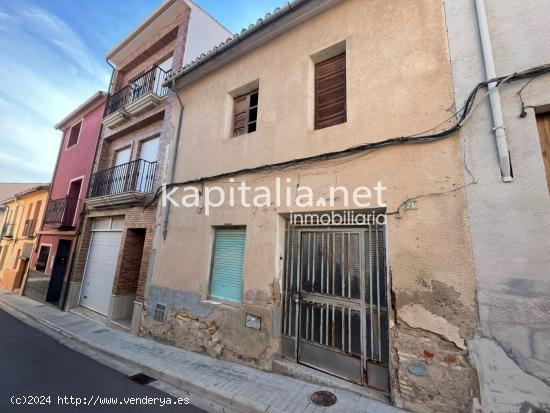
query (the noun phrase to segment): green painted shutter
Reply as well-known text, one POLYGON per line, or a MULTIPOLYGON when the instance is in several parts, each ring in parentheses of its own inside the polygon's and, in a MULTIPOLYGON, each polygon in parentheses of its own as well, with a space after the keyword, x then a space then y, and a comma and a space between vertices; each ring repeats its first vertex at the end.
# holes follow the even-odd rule
POLYGON ((213 257, 210 293, 210 298, 236 302, 241 302, 242 294, 242 279, 245 245, 245 238, 246 232, 244 228, 242 229, 216 229, 213 257))

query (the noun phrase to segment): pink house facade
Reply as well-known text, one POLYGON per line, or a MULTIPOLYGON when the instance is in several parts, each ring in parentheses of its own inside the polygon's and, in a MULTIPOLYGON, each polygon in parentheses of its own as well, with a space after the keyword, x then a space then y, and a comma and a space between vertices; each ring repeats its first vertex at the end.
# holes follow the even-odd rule
POLYGON ((70 270, 79 233, 81 219, 99 137, 105 107, 106 95, 102 92, 98 92, 56 125, 56 129, 62 131, 63 135, 53 176, 44 218, 33 253, 23 292, 24 295, 42 302, 47 302, 62 308, 66 300, 66 286, 70 278, 70 270))

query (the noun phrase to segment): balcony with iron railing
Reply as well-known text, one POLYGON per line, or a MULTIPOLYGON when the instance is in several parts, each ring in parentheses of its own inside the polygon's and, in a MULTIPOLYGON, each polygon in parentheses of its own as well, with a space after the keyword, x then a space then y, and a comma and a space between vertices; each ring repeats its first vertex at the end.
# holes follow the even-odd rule
POLYGON ((5 223, 2 227, 1 233, 0 236, 3 237, 9 238, 13 237, 14 230, 15 224, 13 223, 5 223))
POLYGON ((147 194, 153 193, 156 168, 156 162, 150 162, 142 159, 138 159, 133 161, 100 171, 91 175, 87 198, 87 204, 92 207, 98 206, 130 203, 143 201, 147 194))
POLYGON ((55 227, 59 228, 63 227, 68 228, 73 228, 75 225, 75 215, 78 209, 79 200, 78 198, 64 197, 65 198, 54 199, 50 200, 45 213, 44 224, 51 227, 55 227))
POLYGON ((22 235, 26 237, 31 237, 35 235, 36 221, 35 219, 27 219, 24 224, 23 232, 22 235))
POLYGON ((170 76, 171 71, 166 71, 155 65, 154 67, 130 83, 111 95, 108 100, 105 111, 103 123, 107 128, 112 128, 132 117, 140 114, 158 105, 163 97, 168 94, 169 88, 163 86, 164 81, 170 76))

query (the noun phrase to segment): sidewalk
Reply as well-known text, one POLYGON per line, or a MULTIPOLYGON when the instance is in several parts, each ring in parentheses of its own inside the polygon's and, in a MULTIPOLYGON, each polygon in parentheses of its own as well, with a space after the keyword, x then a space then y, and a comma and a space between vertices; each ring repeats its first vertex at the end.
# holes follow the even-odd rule
POLYGON ((266 372, 238 364, 219 360, 193 352, 158 343, 108 328, 100 324, 69 312, 64 312, 13 293, 0 292, 0 308, 8 309, 14 315, 21 314, 65 337, 89 348, 135 368, 152 377, 219 404, 238 412, 346 412, 398 413, 402 411, 379 401, 365 397, 349 391, 317 385, 275 373, 266 372), (310 402, 309 395, 318 390, 329 390, 339 398, 336 404, 327 408, 317 406, 310 402))

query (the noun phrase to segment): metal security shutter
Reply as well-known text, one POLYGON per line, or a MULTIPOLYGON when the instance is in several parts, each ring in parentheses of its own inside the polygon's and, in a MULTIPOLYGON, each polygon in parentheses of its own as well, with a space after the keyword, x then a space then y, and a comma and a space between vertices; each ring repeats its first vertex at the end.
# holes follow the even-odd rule
POLYGON ((93 233, 90 247, 87 259, 81 292, 80 305, 104 315, 108 314, 109 306, 119 252, 122 231, 98 231, 93 233))
POLYGON ((283 318, 282 322, 281 353, 285 358, 305 364, 360 384, 366 385, 385 391, 389 390, 388 373, 389 347, 388 340, 388 318, 385 226, 374 223, 366 226, 332 227, 287 226, 282 299, 283 318))
POLYGON ((216 229, 211 274, 210 298, 236 302, 241 302, 242 294, 242 278, 244 258, 246 231, 243 227, 238 229, 216 229))

